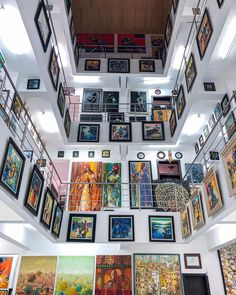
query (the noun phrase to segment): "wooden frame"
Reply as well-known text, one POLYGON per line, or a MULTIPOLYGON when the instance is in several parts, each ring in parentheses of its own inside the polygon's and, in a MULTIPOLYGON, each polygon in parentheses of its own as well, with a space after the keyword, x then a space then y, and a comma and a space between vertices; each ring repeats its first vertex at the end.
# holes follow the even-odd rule
POLYGON ((57 91, 58 83, 59 79, 60 69, 54 47, 53 47, 51 51, 49 62, 48 69, 52 84, 55 91, 57 91))
POLYGON ((109 134, 109 141, 114 142, 128 142, 132 141, 132 127, 131 123, 125 123, 121 122, 123 123, 110 123, 109 134), (114 136, 113 127, 117 127, 122 128, 122 126, 128 127, 127 132, 127 138, 125 138, 122 133, 120 134, 123 135, 119 137, 118 129, 117 134, 118 138, 117 138, 114 136))
MULTIPOLYGON (((124 242, 135 241, 134 223, 134 215, 109 215, 109 222, 108 235, 108 239, 110 242, 115 241, 115 242, 119 241, 120 242, 124 242), (121 218, 125 219, 129 219, 130 220, 131 232, 131 236, 130 238, 124 237, 118 237, 116 238, 112 236, 112 231, 113 227, 112 223, 113 219, 123 219, 121 218)), ((125 228, 124 224, 123 227, 120 228, 120 233, 123 234, 125 233, 125 230, 127 226, 125 228)), ((118 227, 117 220, 116 222, 116 226, 118 227)))
POLYGON ((186 104, 185 96, 184 91, 184 89, 182 85, 181 85, 178 92, 176 99, 176 108, 178 121, 180 119, 184 111, 186 104))
POLYGON ((78 134, 77 141, 78 142, 99 142, 100 125, 101 124, 79 124, 78 134), (93 130, 96 130, 95 138, 94 138, 88 139, 90 138, 85 139, 85 137, 83 140, 82 136, 83 128, 96 128, 93 130))
POLYGON ((184 258, 185 266, 186 269, 200 269, 202 268, 201 257, 199 253, 187 253, 189 254, 184 254, 184 258), (193 261, 188 261, 189 258, 192 258, 193 261), (197 262, 197 266, 196 264, 197 262))
POLYGON ((50 229, 52 218, 54 206, 54 197, 52 192, 47 186, 47 189, 45 193, 41 214, 40 220, 43 225, 48 229, 50 229), (48 216, 44 216, 45 209, 49 209, 48 213, 49 217, 48 223, 44 218, 48 216), (49 200, 51 203, 50 207, 46 208, 46 206, 48 206, 47 200, 49 200))
POLYGON ((161 141, 165 140, 164 122, 162 121, 155 121, 157 122, 151 121, 153 122, 142 122, 142 137, 143 141, 161 141), (160 133, 159 138, 152 137, 155 136, 155 130, 157 130, 156 132, 158 136, 158 130, 160 127, 160 133), (147 134, 150 133, 149 135, 147 134))
POLYGON ((185 77, 186 81, 187 91, 190 92, 191 90, 197 75, 196 65, 195 62, 194 57, 192 52, 191 54, 186 65, 185 73, 185 77))
POLYGON ((204 213, 203 209, 201 196, 200 191, 198 188, 191 196, 190 198, 190 202, 191 216, 193 228, 195 230, 204 225, 205 223, 204 213), (196 206, 196 210, 194 209, 196 206), (200 218, 199 219, 199 220, 196 219, 200 218), (193 203, 194 201, 194 205, 193 203))
POLYGON ((63 217, 63 210, 60 204, 58 203, 56 203, 56 207, 54 211, 53 221, 52 223, 52 227, 51 231, 53 235, 54 235, 58 238, 59 238, 61 229, 61 225, 63 217), (60 215, 59 216, 59 222, 57 219, 58 216, 57 215, 58 211, 60 215))
POLYGON ((130 71, 130 61, 129 59, 115 58, 109 58, 108 61, 108 73, 129 73, 130 71), (116 64, 116 66, 114 69, 114 63, 112 66, 112 62, 114 62, 118 63, 119 61, 121 62, 125 62, 126 64, 127 65, 123 64, 124 65, 120 64, 116 64))
MULTIPOLYGON (((149 241, 152 242, 175 242, 175 235, 174 220, 173 216, 163 216, 151 215, 153 216, 148 216, 149 218, 149 241), (163 222, 166 218, 167 222, 169 219, 171 223, 171 238, 164 238, 166 237, 160 238, 155 238, 153 237, 152 226, 152 219, 157 219, 155 220, 162 219, 163 219, 163 222)), ((164 232, 161 233, 164 235, 164 232)), ((167 234, 166 231, 165 234, 167 234)))
POLYGON ((187 206, 184 207, 186 208, 183 208, 180 212, 181 232, 182 230, 182 238, 185 239, 191 235, 191 229, 190 220, 189 211, 187 206))

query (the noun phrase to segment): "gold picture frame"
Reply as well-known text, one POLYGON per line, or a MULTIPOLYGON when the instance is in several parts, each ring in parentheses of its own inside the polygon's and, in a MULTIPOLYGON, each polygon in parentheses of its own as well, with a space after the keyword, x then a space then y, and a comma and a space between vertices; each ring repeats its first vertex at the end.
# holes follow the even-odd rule
POLYGON ((205 224, 205 220, 204 215, 202 203, 201 194, 199 189, 197 189, 192 195, 190 198, 190 202, 191 216, 193 229, 195 230, 199 228, 205 224))

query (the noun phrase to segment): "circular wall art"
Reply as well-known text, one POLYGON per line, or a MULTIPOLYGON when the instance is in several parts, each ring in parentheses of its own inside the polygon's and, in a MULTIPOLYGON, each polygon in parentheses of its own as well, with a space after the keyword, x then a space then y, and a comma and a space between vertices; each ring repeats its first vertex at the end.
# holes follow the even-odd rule
POLYGON ((178 159, 182 159, 183 155, 181 152, 176 152, 175 154, 175 158, 178 159))
POLYGON ((139 152, 137 155, 137 158, 142 159, 146 158, 145 157, 145 154, 143 152, 139 152))
POLYGON ((156 89, 155 92, 156 95, 160 95, 161 94, 161 90, 160 89, 156 89))
POLYGON ((160 159, 164 159, 166 156, 166 154, 162 151, 161 151, 157 153, 157 157, 160 159))

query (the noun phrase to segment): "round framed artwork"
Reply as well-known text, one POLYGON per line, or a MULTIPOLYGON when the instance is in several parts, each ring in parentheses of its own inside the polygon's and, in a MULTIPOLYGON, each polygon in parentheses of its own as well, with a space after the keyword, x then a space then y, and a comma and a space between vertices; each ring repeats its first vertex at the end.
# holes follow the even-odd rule
POLYGON ((162 159, 163 159, 167 156, 166 155, 163 151, 161 151, 157 153, 157 158, 162 159))
POLYGON ((183 155, 181 152, 176 152, 175 154, 175 158, 178 159, 182 159, 183 155))
POLYGON ((139 152, 137 155, 137 158, 140 159, 144 159, 145 158, 145 154, 143 152, 139 152))

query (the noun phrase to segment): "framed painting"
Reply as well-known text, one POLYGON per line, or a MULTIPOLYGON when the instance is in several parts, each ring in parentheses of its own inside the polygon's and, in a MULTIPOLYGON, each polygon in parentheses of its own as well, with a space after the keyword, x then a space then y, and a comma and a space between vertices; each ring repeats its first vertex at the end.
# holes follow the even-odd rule
POLYGON ((20 99, 20 98, 17 93, 15 93, 13 99, 11 109, 15 115, 15 116, 19 121, 22 110, 23 106, 22 108, 22 103, 20 99))
POLYGON ((209 128, 207 124, 204 129, 203 128, 203 132, 206 140, 208 138, 210 131, 209 133, 209 128))
POLYGON ((119 92, 117 91, 104 91, 103 94, 103 112, 110 113, 118 113, 119 111, 119 92))
POLYGON ((70 135, 71 121, 69 110, 67 107, 65 114, 64 125, 65 132, 68 139, 70 135))
POLYGON ((131 123, 110 123, 110 125, 109 140, 112 142, 128 142, 132 141, 132 127, 131 123))
POLYGON ((0 271, 1 269, 0 276, 0 281, 1 283, 0 288, 0 292, 5 292, 4 288, 5 289, 7 289, 9 286, 9 282, 12 266, 13 261, 13 257, 5 256, 0 256, 0 271))
POLYGON ((161 141, 165 140, 164 124, 163 121, 158 121, 160 122, 142 122, 142 132, 143 140, 146 141, 161 141))
POLYGON ((99 124, 79 124, 78 135, 77 141, 80 142, 99 142, 99 138, 100 126, 99 124))
POLYGON ((225 94, 221 102, 221 108, 223 115, 224 118, 228 113, 230 109, 229 98, 227 94, 225 94))
POLYGON ((124 113, 108 113, 108 122, 115 123, 125 122, 124 121, 124 113))
POLYGON ((178 6, 179 0, 172 0, 172 3, 174 14, 176 13, 178 6))
POLYGON ((128 52, 132 54, 135 53, 144 54, 146 53, 146 49, 145 34, 133 34, 127 33, 129 34, 117 34, 118 52, 119 53, 128 53, 128 52))
POLYGON ((110 150, 102 150, 102 158, 110 158, 110 150))
POLYGON ((166 46, 164 43, 163 48, 163 49, 161 57, 162 67, 164 69, 166 63, 167 55, 167 51, 166 46))
POLYGON ((61 229, 61 225, 63 217, 63 210, 60 205, 61 204, 57 203, 56 206, 54 213, 52 225, 52 234, 53 234, 58 238, 59 238, 61 229))
POLYGON ((171 137, 173 137, 177 126, 177 123, 175 110, 174 108, 171 113, 171 115, 169 121, 170 131, 171 137))
POLYGON ((58 151, 57 156, 59 158, 64 158, 65 154, 65 151, 58 151))
POLYGON ((192 183, 197 184, 203 183, 202 182, 204 176, 203 169, 203 165, 200 163, 185 163, 186 179, 188 183, 192 183))
POLYGON ((180 262, 180 258, 178 254, 140 254, 133 254, 133 263, 134 285, 134 295, 153 294, 165 294, 181 295, 183 294, 182 287, 181 271, 180 262), (163 280, 163 278, 168 278, 170 279, 163 280), (171 294, 169 291, 166 290, 171 290, 171 294), (173 273, 172 270, 176 270, 173 273), (145 291, 148 290, 148 293, 145 291))
POLYGON ((182 115, 185 108, 186 104, 185 96, 183 86, 181 85, 179 89, 178 94, 176 98, 176 108, 178 120, 180 119, 182 115))
POLYGON ((54 205, 54 197, 51 190, 47 187, 42 208, 41 217, 40 222, 48 229, 50 229, 52 218, 53 211, 54 205))
POLYGON ((236 127, 235 117, 233 112, 231 112, 227 119, 225 123, 225 128, 227 133, 228 139, 229 141, 230 139, 233 135, 235 133, 236 127))
POLYGON ((152 181, 153 183, 152 176, 151 161, 129 161, 129 180, 130 186, 129 184, 130 194, 130 208, 132 209, 136 209, 143 208, 141 209, 149 208, 149 209, 154 207, 153 197, 152 190, 152 181))
POLYGON ((214 111, 214 113, 216 121, 218 121, 218 120, 220 117, 222 113, 222 111, 220 103, 218 103, 215 108, 214 111))
POLYGON ((101 105, 102 93, 102 89, 86 89, 85 87, 83 94, 82 112, 101 112, 101 105))
POLYGON ((8 290, 6 290, 0 289, 0 295, 8 295, 8 290))
POLYGON ((90 59, 86 59, 85 62, 85 71, 100 71, 100 65, 101 61, 100 60, 90 59))
POLYGON ((196 253, 197 254, 193 253, 189 254, 191 253, 187 254, 184 254, 184 258, 185 266, 186 269, 201 269, 202 267, 201 258, 200 254, 196 253))
POLYGON ((143 112, 147 112, 147 107, 146 92, 140 91, 131 91, 130 94, 130 112, 138 113, 143 112))
POLYGON ((46 167, 47 163, 47 160, 42 158, 43 159, 38 159, 36 160, 36 164, 37 166, 42 168, 46 167))
POLYGON ((215 83, 213 82, 203 82, 205 92, 206 91, 216 91, 215 83))
POLYGON ((165 38, 166 46, 168 49, 171 40, 172 32, 172 23, 169 15, 167 18, 167 19, 165 31, 165 38))
POLYGON ((34 165, 29 184, 24 204, 27 209, 32 212, 34 216, 37 216, 38 214, 41 198, 43 186, 44 184, 44 179, 40 171, 36 165, 34 165))
POLYGON ((190 198, 191 217, 192 221, 193 228, 194 230, 200 227, 205 224, 204 215, 201 197, 200 190, 196 190, 192 195, 190 198))
POLYGON ((22 177, 25 163, 25 157, 12 138, 9 138, 9 139, 2 163, 2 167, 0 177, 0 185, 3 187, 9 192, 17 199, 18 199, 19 192, 21 184, 22 177))
POLYGON ((91 242, 95 242, 96 221, 96 214, 70 214, 69 217, 68 229, 67 236, 67 241, 70 242, 87 242, 85 243, 91 242))
POLYGON ((152 242, 175 242, 174 222, 174 220, 173 216, 149 216, 149 241, 152 242))
POLYGON ((215 151, 210 151, 209 150, 210 160, 216 161, 214 160, 220 160, 219 156, 219 152, 215 151))
POLYGON ((49 20, 44 2, 45 1, 40 1, 40 2, 37 9, 36 14, 34 18, 35 23, 40 39, 44 52, 46 52, 48 47, 51 35, 51 29, 50 25, 49 20))
POLYGON ((195 149, 196 154, 200 153, 199 152, 199 146, 197 142, 194 147, 195 149))
POLYGON ((170 118, 172 111, 171 109, 153 109, 152 112, 152 117, 151 117, 153 121, 161 121, 168 122, 170 118))
POLYGON ((221 8, 222 4, 223 6, 224 0, 217 0, 217 5, 218 3, 219 8, 221 8))
POLYGON ((182 230, 182 238, 185 239, 191 235, 191 230, 189 214, 188 208, 186 205, 180 212, 181 232, 182 230))
POLYGON ((66 101, 64 92, 63 88, 62 83, 60 83, 59 90, 58 94, 57 103, 60 113, 63 119, 64 115, 65 107, 65 103, 66 101))
POLYGON ((211 38, 213 31, 213 30, 209 13, 207 8, 206 8, 203 15, 198 31, 196 39, 201 60, 204 56, 211 38))
POLYGON ((95 156, 95 151, 88 151, 88 158, 94 158, 95 156))
POLYGON ((109 58, 108 61, 108 72, 111 73, 129 73, 130 71, 130 61, 129 59, 113 58, 109 58))
POLYGON ((109 241, 115 241, 124 242, 133 241, 135 240, 134 231, 134 216, 132 215, 109 215, 109 231, 108 229, 109 237, 109 241))
POLYGON ((32 162, 33 156, 33 150, 23 150, 23 155, 24 153, 25 158, 29 159, 30 162, 32 162))
POLYGON ((194 57, 192 53, 191 54, 188 61, 187 62, 185 72, 185 76, 186 82, 187 90, 189 93, 194 83, 195 79, 197 75, 197 73, 195 63, 194 57))
POLYGON ((204 139, 202 134, 199 138, 199 144, 201 148, 204 144, 204 139))
POLYGON ((27 89, 30 90, 38 90, 40 87, 40 79, 28 79, 27 84, 27 89))
POLYGON ((58 62, 57 57, 54 46, 51 51, 49 62, 49 64, 48 69, 49 73, 52 83, 53 86, 55 91, 57 91, 58 84, 59 78, 60 68, 58 62))
POLYGON ((142 72, 155 72, 155 61, 153 60, 148 60, 142 59, 144 60, 139 60, 139 71, 142 72))
POLYGON ((214 127, 216 122, 214 114, 212 114, 208 122, 209 125, 212 130, 213 128, 214 127))

